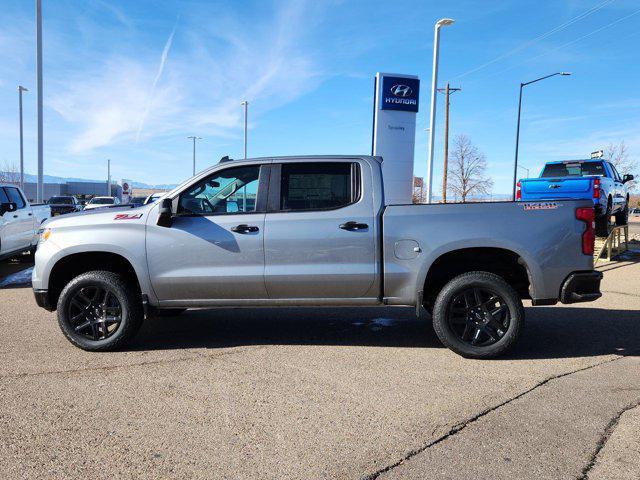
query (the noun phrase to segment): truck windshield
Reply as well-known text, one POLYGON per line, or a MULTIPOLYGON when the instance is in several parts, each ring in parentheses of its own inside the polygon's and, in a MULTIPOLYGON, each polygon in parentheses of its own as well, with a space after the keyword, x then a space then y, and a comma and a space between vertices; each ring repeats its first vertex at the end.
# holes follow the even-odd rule
POLYGON ((547 164, 544 168, 540 178, 559 177, 567 177, 572 176, 576 177, 587 176, 605 176, 605 170, 602 162, 565 162, 563 163, 559 163, 547 164))
POLYGON ((93 204, 109 205, 114 203, 114 199, 112 198, 94 198, 88 203, 93 204))
POLYGON ((48 204, 66 204, 70 205, 74 203, 73 202, 72 198, 68 197, 53 197, 49 200, 48 204))

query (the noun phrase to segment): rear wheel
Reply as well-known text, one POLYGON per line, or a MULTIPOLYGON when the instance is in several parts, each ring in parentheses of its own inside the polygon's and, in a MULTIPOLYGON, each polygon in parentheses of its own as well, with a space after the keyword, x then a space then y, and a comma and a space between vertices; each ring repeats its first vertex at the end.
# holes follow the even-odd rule
POLYGON ((629 199, 626 200, 625 208, 621 211, 615 214, 615 219, 617 227, 618 226, 623 226, 628 224, 629 208, 629 199))
POLYGON ((469 358, 483 359, 494 358, 506 352, 516 343, 524 324, 524 310, 517 292, 500 276, 487 272, 470 272, 458 276, 448 282, 438 295, 434 306, 433 321, 435 332, 443 344, 460 355, 469 358))
POLYGON ((61 292, 57 307, 59 325, 63 333, 72 344, 82 349, 90 351, 104 351, 116 349, 124 345, 135 336, 142 323, 143 317, 142 305, 136 289, 131 287, 119 274, 103 271, 91 271, 83 274, 73 279, 61 292))
POLYGON ((595 221, 595 225, 596 235, 600 237, 608 237, 609 233, 609 225, 612 209, 612 200, 609 196, 607 204, 606 210, 602 216, 596 217, 595 221))

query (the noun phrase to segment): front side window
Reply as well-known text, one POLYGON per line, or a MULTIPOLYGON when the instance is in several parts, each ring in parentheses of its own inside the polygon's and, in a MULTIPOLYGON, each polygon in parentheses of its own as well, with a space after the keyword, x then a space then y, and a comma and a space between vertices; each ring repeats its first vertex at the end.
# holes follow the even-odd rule
POLYGON ((180 195, 178 214, 194 214, 199 215, 255 212, 258 192, 260 166, 246 166, 226 169, 218 172, 190 187, 180 195))
POLYGON ((10 201, 4 189, 0 187, 0 203, 10 203, 10 201))
POLYGON ((318 210, 339 208, 355 202, 354 173, 355 169, 351 163, 344 162, 329 163, 329 162, 318 163, 282 164, 281 173, 280 209, 286 211, 318 210))
POLYGON ((10 202, 12 203, 16 203, 17 209, 21 209, 26 206, 25 202, 17 188, 10 187, 6 187, 5 190, 10 202))

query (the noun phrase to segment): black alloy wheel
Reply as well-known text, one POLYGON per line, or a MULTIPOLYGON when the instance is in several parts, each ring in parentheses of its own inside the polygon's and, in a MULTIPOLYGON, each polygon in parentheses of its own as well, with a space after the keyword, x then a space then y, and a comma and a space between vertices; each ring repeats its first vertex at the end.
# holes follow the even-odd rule
POLYGON ((118 329, 122 321, 122 307, 116 296, 106 288, 101 286, 80 287, 72 296, 68 304, 68 316, 69 322, 75 333, 93 341, 103 340, 112 336, 118 329))
POLYGON ((469 345, 482 347, 494 344, 504 336, 509 328, 511 320, 510 312, 504 300, 497 292, 481 287, 470 287, 457 295, 453 300, 447 316, 447 320, 450 328, 460 341, 469 345))
POLYGON ((517 341, 523 329, 525 313, 520 296, 500 275, 484 271, 473 271, 458 275, 448 282, 437 295, 433 310, 433 327, 440 341, 447 347, 456 353, 467 358, 482 359, 495 358, 509 350, 517 341))

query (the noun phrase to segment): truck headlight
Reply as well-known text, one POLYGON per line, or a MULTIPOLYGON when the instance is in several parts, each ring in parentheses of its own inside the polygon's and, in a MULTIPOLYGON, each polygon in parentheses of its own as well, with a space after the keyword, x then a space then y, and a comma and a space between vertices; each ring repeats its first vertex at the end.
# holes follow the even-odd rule
POLYGON ((39 235, 39 239, 40 243, 44 243, 50 236, 52 232, 50 228, 43 228, 45 229, 41 229, 38 231, 39 235))

